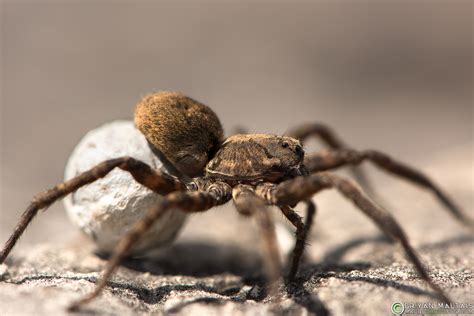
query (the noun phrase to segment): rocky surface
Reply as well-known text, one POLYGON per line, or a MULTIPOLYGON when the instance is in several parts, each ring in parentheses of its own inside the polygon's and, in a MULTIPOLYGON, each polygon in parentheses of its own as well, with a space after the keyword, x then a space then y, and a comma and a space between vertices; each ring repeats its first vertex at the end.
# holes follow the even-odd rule
MULTIPOLYGON (((192 216, 175 244, 163 250, 153 259, 129 260, 121 266, 100 298, 88 305, 80 313, 107 315, 188 314, 203 315, 264 315, 274 313, 290 315, 326 314, 339 315, 389 315, 392 302, 435 302, 432 292, 417 276, 398 247, 390 244, 364 216, 334 192, 317 195, 318 211, 314 230, 296 282, 280 287, 279 302, 266 296, 262 286, 258 242, 258 235, 251 221, 238 217, 231 206, 218 208, 196 216, 192 216)), ((24 247, 13 252, 5 264, 0 267, 0 315, 63 315, 68 303, 91 291, 105 261, 94 254, 94 246, 81 236, 70 242, 61 241, 24 247)), ((408 184, 383 176, 374 179, 387 206, 402 224, 416 249, 429 269, 432 277, 450 296, 454 302, 473 302, 472 276, 474 264, 473 235, 450 217, 429 194, 408 184)), ((472 146, 454 148, 450 151, 431 158, 422 168, 446 189, 472 217, 472 146)), ((276 215, 276 220, 282 220, 282 216, 276 215)))

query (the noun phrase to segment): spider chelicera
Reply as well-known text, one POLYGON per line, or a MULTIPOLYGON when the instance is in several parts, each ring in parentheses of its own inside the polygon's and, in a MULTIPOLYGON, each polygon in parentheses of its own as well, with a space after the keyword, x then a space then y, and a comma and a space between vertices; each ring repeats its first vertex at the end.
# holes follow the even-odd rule
MULTIPOLYGON (((276 206, 296 228, 296 239, 290 271, 288 277, 290 281, 295 277, 315 212, 315 207, 311 199, 313 195, 325 189, 334 188, 351 201, 364 213, 387 235, 401 244, 407 257, 422 279, 426 281, 442 301, 449 302, 447 295, 432 281, 401 227, 389 213, 374 203, 351 181, 326 171, 347 165, 356 166, 367 159, 383 170, 431 190, 452 215, 463 223, 473 224, 448 197, 435 184, 419 171, 395 160, 380 152, 372 150, 358 151, 345 146, 330 129, 321 124, 303 125, 290 131, 286 136, 259 134, 238 134, 224 139, 222 127, 216 114, 208 107, 179 93, 171 92, 160 92, 143 98, 135 109, 135 125, 145 136, 153 151, 174 168, 172 174, 167 174, 131 157, 122 157, 105 161, 87 171, 36 196, 23 214, 13 233, 0 253, 0 263, 3 263, 16 242, 39 210, 46 208, 57 200, 74 191, 105 176, 116 167, 130 173, 136 181, 164 197, 158 205, 148 210, 145 216, 135 224, 118 244, 93 292, 70 306, 71 311, 93 299, 99 294, 114 271, 141 237, 165 212, 179 209, 187 213, 202 212, 232 200, 238 212, 247 216, 254 216, 260 228, 264 247, 263 261, 271 295, 275 293, 275 286, 282 269, 276 239, 273 221, 269 211, 269 206, 276 206), (311 136, 319 136, 331 149, 306 155, 301 144, 311 136), (299 202, 305 202, 307 206, 305 222, 292 208, 299 202)), ((353 170, 358 178, 363 179, 357 168, 353 170)))

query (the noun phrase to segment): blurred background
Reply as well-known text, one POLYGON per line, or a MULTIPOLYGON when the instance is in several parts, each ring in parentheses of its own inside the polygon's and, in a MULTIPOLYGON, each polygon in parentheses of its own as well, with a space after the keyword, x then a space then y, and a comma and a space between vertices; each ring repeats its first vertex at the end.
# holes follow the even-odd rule
MULTIPOLYGON (((437 180, 456 168, 457 159, 469 162, 457 173, 456 188, 448 188, 463 205, 472 211, 473 77, 473 59, 472 1, 331 1, 260 3, 229 1, 225 3, 201 1, 152 2, 148 1, 3 1, 1 7, 1 165, 0 244, 5 241, 32 196, 62 180, 65 163, 73 148, 87 131, 109 121, 132 118, 134 105, 145 94, 160 90, 178 90, 212 107, 220 117, 227 133, 241 125, 253 132, 283 133, 290 127, 303 122, 322 121, 333 127, 350 144, 357 148, 377 148, 427 171, 437 180), (428 168, 429 162, 442 155, 436 168, 428 168)), ((20 246, 47 240, 65 240, 77 233, 68 222, 60 202, 40 214, 21 241, 20 246)), ((368 168, 372 178, 383 188, 390 180, 368 168)), ((316 149, 316 144, 309 144, 308 150, 316 149)), ((391 197, 395 202, 402 197, 391 197)))

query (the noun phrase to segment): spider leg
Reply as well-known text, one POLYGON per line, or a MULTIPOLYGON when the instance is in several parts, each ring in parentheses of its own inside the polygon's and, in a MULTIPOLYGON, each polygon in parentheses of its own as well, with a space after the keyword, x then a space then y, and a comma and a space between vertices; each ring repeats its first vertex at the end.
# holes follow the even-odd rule
MULTIPOLYGON (((297 272, 298 266, 302 256, 308 235, 310 231, 316 211, 316 205, 309 199, 305 201, 307 205, 305 222, 303 222, 301 218, 290 206, 286 205, 281 206, 280 208, 282 212, 293 225, 296 229, 296 241, 293 253, 292 263, 288 277, 289 282, 293 279, 297 272)), ((273 205, 273 190, 275 189, 276 185, 272 183, 261 183, 256 188, 255 193, 263 199, 273 205)))
POLYGON ((100 279, 97 282, 94 291, 80 300, 70 305, 68 311, 74 311, 84 304, 89 302, 99 295, 102 290, 106 285, 109 278, 129 251, 163 214, 170 209, 179 209, 185 212, 192 213, 205 211, 215 206, 223 204, 229 201, 231 197, 231 188, 226 184, 221 182, 217 182, 210 185, 205 191, 185 192, 174 192, 165 196, 156 207, 149 209, 144 217, 135 223, 130 230, 120 241, 116 247, 113 255, 108 261, 100 279))
POLYGON ((173 177, 152 169, 149 165, 130 157, 122 157, 114 159, 107 160, 71 179, 35 196, 27 208, 22 215, 19 222, 0 253, 0 264, 2 264, 28 225, 32 220, 40 209, 43 209, 48 207, 57 200, 85 185, 89 184, 99 179, 104 177, 115 168, 119 168, 126 171, 130 172, 136 181, 157 193, 164 195, 177 190, 184 190, 185 186, 180 181, 173 177))
POLYGON ((370 161, 380 168, 385 171, 412 182, 432 191, 449 212, 460 222, 465 225, 474 225, 474 221, 466 216, 456 204, 452 201, 450 197, 446 194, 424 174, 414 168, 393 159, 387 155, 378 151, 373 150, 359 151, 348 149, 342 149, 337 151, 309 154, 305 159, 304 163, 309 172, 315 172, 333 169, 345 165, 357 165, 366 160, 370 161))
MULTIPOLYGON (((289 130, 285 135, 299 140, 303 143, 312 136, 316 136, 325 144, 330 148, 335 150, 340 149, 349 148, 330 127, 324 124, 320 123, 308 123, 300 125, 289 130)), ((357 181, 365 190, 371 197, 376 197, 375 191, 368 178, 366 174, 360 167, 351 167, 350 170, 357 181)))
POLYGON ((303 141, 312 136, 317 136, 326 144, 331 148, 337 149, 338 148, 345 148, 346 146, 344 143, 336 134, 331 128, 321 123, 310 123, 306 124, 302 124, 289 130, 284 135, 303 141))
MULTIPOLYGON (((292 208, 287 205, 280 206, 282 212, 293 225, 296 229, 296 241, 293 253, 293 258, 288 279, 291 281, 296 274, 301 257, 302 256, 307 237, 313 223, 313 219, 316 212, 316 207, 313 201, 309 199, 305 201, 307 205, 305 222, 304 223, 298 213, 295 212, 292 208)), ((275 189, 276 185, 272 183, 263 183, 258 185, 255 191, 257 195, 273 204, 272 202, 273 196, 273 190, 275 189)))
MULTIPOLYGON (((293 251, 293 256, 292 263, 288 277, 289 282, 293 279, 297 272, 300 260, 303 253, 307 238, 312 226, 316 212, 316 204, 310 199, 305 201, 307 206, 306 211, 306 215, 304 223, 298 213, 297 213, 288 205, 295 205, 297 204, 282 205, 280 208, 285 217, 291 222, 296 229, 296 242, 293 251)), ((255 191, 257 195, 271 204, 275 204, 274 199, 273 192, 278 185, 271 183, 262 183, 257 186, 255 191)))
POLYGON ((402 228, 390 213, 379 207, 375 204, 352 182, 333 174, 327 173, 319 173, 305 177, 301 177, 286 181, 275 187, 272 191, 272 198, 271 203, 279 205, 292 205, 302 200, 310 198, 314 194, 322 190, 330 188, 335 188, 343 195, 350 200, 363 212, 376 223, 379 228, 387 235, 400 243, 404 250, 410 262, 412 263, 423 280, 425 280, 443 302, 451 302, 441 288, 431 280, 427 271, 420 259, 410 244, 406 235, 402 228))
POLYGON ((264 265, 270 287, 269 289, 270 295, 274 296, 277 292, 277 287, 276 282, 280 275, 282 268, 276 236, 274 223, 270 214, 270 210, 266 204, 265 200, 256 195, 253 188, 248 185, 239 185, 234 188, 232 193, 235 206, 238 212, 246 216, 254 216, 261 232, 264 245, 264 250, 265 254, 264 259, 264 265))
POLYGON ((293 252, 293 257, 291 267, 288 276, 289 281, 293 280, 297 272, 300 260, 303 253, 308 233, 307 227, 302 220, 301 216, 298 215, 293 209, 288 206, 283 206, 279 208, 285 216, 296 228, 296 241, 295 246, 293 252))
POLYGON ((311 230, 312 224, 313 226, 314 217, 316 214, 316 207, 315 203, 311 200, 308 200, 304 202, 307 204, 306 212, 305 223, 306 230, 308 235, 311 230))

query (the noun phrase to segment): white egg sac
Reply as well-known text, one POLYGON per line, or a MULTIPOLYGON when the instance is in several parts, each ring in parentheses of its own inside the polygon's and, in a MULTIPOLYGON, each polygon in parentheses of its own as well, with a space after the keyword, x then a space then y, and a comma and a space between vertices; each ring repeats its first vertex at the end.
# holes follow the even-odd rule
MULTIPOLYGON (((129 173, 116 168, 105 177, 81 188, 64 199, 66 210, 71 221, 96 243, 99 251, 107 253, 111 253, 118 242, 132 226, 136 222, 140 219, 149 208, 156 206, 162 197, 136 182, 129 173)), ((68 161, 65 172, 66 181, 105 160, 125 156, 130 156, 148 164, 153 168, 166 172, 163 164, 150 148, 143 134, 136 129, 131 121, 116 121, 104 125, 87 133, 74 150, 68 161)), ((131 255, 145 255, 158 248, 168 244, 175 239, 186 218, 186 214, 178 210, 171 209, 142 237, 138 244, 133 247, 131 255)))

